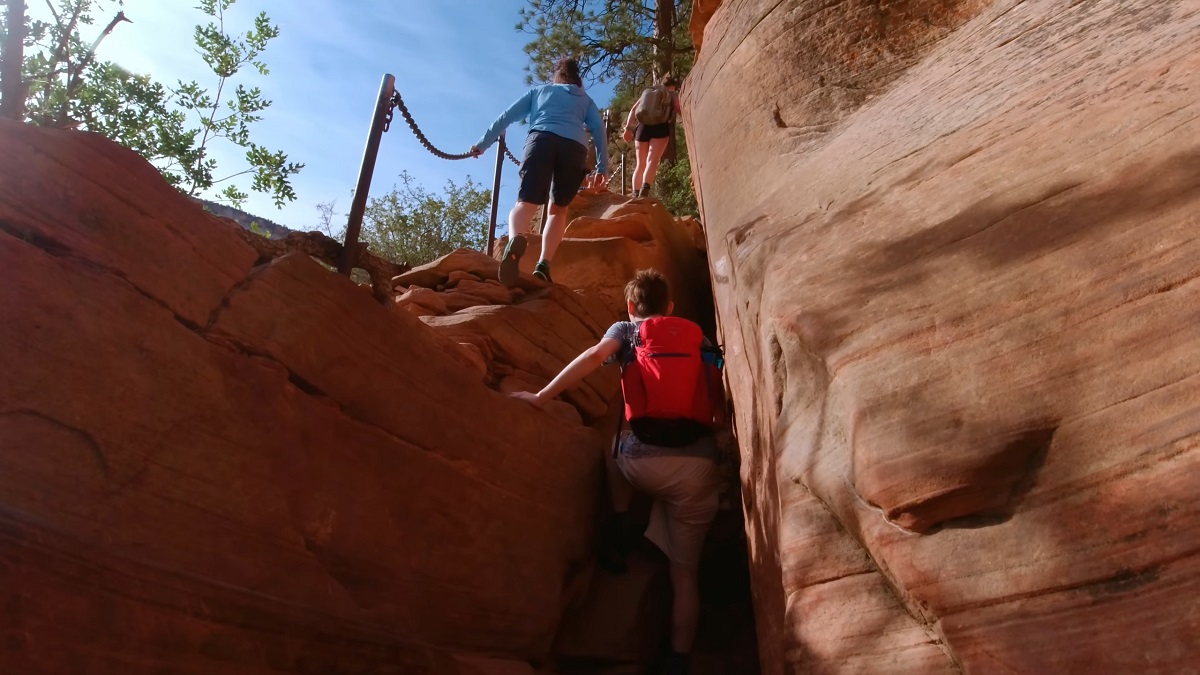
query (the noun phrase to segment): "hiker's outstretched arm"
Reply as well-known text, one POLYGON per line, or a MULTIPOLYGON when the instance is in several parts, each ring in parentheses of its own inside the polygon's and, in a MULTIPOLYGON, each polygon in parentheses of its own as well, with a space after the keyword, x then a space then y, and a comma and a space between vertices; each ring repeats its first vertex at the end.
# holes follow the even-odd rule
POLYGON ((586 115, 585 122, 592 136, 597 153, 596 171, 599 175, 606 176, 608 171, 608 156, 606 131, 604 127, 602 118, 596 105, 592 102, 586 115))
POLYGON ((533 89, 532 88, 516 101, 499 117, 493 123, 478 142, 472 148, 480 151, 484 151, 499 138, 500 134, 509 126, 516 121, 530 114, 533 94, 533 89))
POLYGON ((611 338, 603 338, 600 342, 579 355, 558 374, 553 380, 537 393, 519 392, 512 394, 513 397, 519 398, 539 407, 577 384, 584 378, 602 365, 606 359, 618 352, 622 341, 611 338))

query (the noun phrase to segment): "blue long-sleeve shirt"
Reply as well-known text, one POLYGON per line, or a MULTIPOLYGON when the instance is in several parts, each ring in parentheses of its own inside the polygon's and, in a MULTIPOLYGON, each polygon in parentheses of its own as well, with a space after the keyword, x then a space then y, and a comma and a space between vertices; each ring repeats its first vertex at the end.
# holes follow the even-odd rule
POLYGON ((607 175, 608 163, 606 134, 598 108, 592 100, 580 87, 570 84, 548 84, 533 87, 515 102, 498 118, 493 122, 484 135, 473 147, 485 151, 509 125, 523 118, 529 119, 530 131, 546 131, 575 141, 587 148, 587 141, 584 126, 591 132, 597 152, 596 171, 607 175))

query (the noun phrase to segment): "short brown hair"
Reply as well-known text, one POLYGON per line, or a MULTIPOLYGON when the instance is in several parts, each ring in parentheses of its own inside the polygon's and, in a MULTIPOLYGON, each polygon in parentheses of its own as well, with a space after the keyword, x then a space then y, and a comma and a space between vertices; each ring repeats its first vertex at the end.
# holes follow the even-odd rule
POLYGON ((553 80, 555 83, 568 84, 573 84, 582 87, 579 65, 577 61, 568 57, 564 57, 557 62, 553 80))
POLYGON ((672 75, 668 73, 663 75, 659 80, 660 86, 676 87, 678 86, 678 80, 672 75))
POLYGON ((638 271, 634 279, 628 282, 625 288, 625 297, 628 302, 633 304, 636 315, 642 318, 666 314, 671 302, 668 282, 662 274, 653 268, 638 271))

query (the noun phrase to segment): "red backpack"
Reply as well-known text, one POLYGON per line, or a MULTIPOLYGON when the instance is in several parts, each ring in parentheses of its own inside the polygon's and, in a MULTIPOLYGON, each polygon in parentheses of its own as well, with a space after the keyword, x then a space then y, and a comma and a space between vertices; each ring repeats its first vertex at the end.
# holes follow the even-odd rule
POLYGON ((625 417, 634 433, 642 442, 667 447, 678 447, 691 444, 723 422, 724 402, 719 369, 722 364, 719 349, 705 346, 701 328, 692 321, 676 317, 665 316, 647 319, 641 322, 631 355, 625 363, 622 374, 622 391, 625 403, 625 417))

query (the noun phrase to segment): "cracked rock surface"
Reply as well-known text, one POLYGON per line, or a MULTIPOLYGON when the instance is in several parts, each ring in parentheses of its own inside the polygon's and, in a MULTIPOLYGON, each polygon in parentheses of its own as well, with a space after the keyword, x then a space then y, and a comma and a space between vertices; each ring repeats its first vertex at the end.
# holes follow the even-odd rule
MULTIPOLYGON (((457 653, 494 653, 521 661, 546 657, 588 548, 607 439, 594 429, 534 409, 484 384, 455 341, 297 252, 258 265, 259 255, 236 230, 179 195, 144 160, 96 136, 0 123, 0 339, 6 358, 0 380, 0 627, 6 646, 0 670, 13 673, 266 672, 491 673, 459 664, 457 653)), ((611 394, 617 382, 611 374, 594 385, 611 394)), ((576 341, 585 329, 562 327, 576 341)))
MULTIPOLYGON (((608 587, 594 581, 592 540, 617 403, 618 369, 602 369, 540 411, 506 394, 542 386, 618 318, 613 301, 638 259, 601 261, 623 275, 606 278, 585 265, 587 242, 614 239, 571 240, 588 283, 582 291, 525 277, 511 290, 495 282, 496 259, 463 249, 415 269, 364 256, 372 284, 359 286, 313 260, 337 261, 341 244, 312 232, 267 241, 207 212, 172 188, 139 156, 93 134, 47 130, 0 120, 0 340, 5 356, 0 382, 0 672, 26 675, 166 673, 364 673, 432 675, 521 675, 564 672, 585 656, 633 670, 647 656, 630 649, 654 612, 628 613, 617 623, 594 598, 608 587)), ((661 208, 644 205, 636 246, 677 280, 703 260, 694 223, 677 223, 661 208)), ((724 633, 750 639, 708 649, 707 663, 753 663, 753 623, 744 617, 724 633)), ((609 605, 662 607, 664 575, 656 574, 609 605)), ((726 566, 741 548, 740 515, 726 507, 724 523, 740 527, 720 541, 726 566)), ((592 218, 590 235, 606 224, 592 218)))

